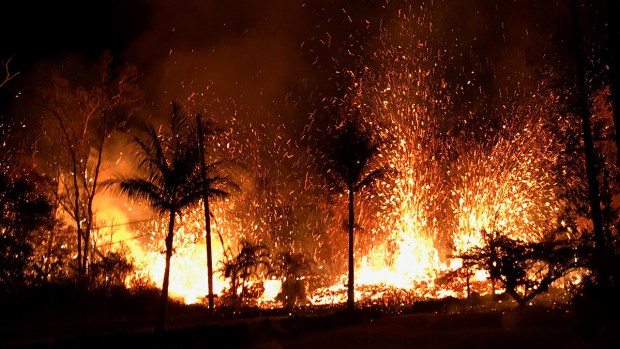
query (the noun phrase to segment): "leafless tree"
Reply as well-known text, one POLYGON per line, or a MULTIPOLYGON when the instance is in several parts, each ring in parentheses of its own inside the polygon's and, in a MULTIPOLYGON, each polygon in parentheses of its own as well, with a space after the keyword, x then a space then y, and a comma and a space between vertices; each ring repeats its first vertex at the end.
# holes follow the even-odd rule
POLYGON ((109 140, 114 133, 121 129, 142 97, 136 83, 138 75, 136 67, 127 65, 117 73, 112 70, 112 58, 110 54, 104 54, 100 61, 97 77, 98 81, 89 86, 75 86, 68 80, 56 73, 53 79, 52 87, 46 91, 45 130, 47 143, 51 149, 58 148, 54 156, 48 161, 57 177, 59 202, 64 211, 75 224, 77 236, 77 270, 78 278, 84 280, 84 276, 88 273, 88 268, 91 233, 95 224, 94 199, 100 190, 102 167, 104 160, 104 154, 109 140))
POLYGON ((13 57, 12 57, 7 60, 1 62, 4 67, 5 71, 5 72, 4 76, 2 80, 0 80, 0 88, 4 87, 6 84, 20 74, 20 72, 16 72, 12 73, 9 66, 11 61, 13 57))

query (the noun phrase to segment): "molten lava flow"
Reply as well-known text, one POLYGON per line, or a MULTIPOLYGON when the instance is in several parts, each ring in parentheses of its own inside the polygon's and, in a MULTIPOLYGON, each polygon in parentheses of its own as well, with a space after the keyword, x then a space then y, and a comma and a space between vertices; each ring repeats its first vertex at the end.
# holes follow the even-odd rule
MULTIPOLYGON (((175 229, 174 252, 171 261, 170 281, 169 290, 171 296, 182 300, 187 303, 195 303, 203 301, 208 292, 206 249, 204 226, 204 216, 201 210, 197 209, 186 213, 178 221, 175 229)), ((158 286, 162 283, 165 265, 164 246, 164 235, 167 230, 164 219, 157 219, 141 224, 139 232, 146 233, 132 249, 132 252, 139 274, 145 276, 158 286)), ((220 295, 227 285, 226 281, 217 270, 225 258, 221 241, 215 238, 216 234, 212 238, 212 248, 214 271, 214 282, 213 289, 215 295, 220 295)))

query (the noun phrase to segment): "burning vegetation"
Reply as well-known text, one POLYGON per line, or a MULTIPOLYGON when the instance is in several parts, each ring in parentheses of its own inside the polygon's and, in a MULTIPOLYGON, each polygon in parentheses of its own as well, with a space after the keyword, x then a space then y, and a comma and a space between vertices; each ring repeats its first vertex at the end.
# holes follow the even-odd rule
MULTIPOLYGON (((573 295, 583 295, 606 278, 605 287, 617 287, 618 258, 617 227, 618 156, 611 98, 612 80, 593 88, 585 101, 574 97, 574 82, 561 89, 561 76, 527 75, 492 99, 465 67, 453 67, 457 60, 441 34, 413 7, 393 9, 396 5, 386 2, 387 20, 365 25, 368 33, 376 33, 361 47, 349 46, 331 79, 340 86, 337 95, 312 100, 313 111, 301 122, 254 117, 269 110, 250 110, 237 100, 217 95, 217 86, 209 84, 156 108, 141 89, 138 69, 130 65, 118 67, 110 55, 103 55, 92 80, 57 72, 40 97, 40 119, 33 125, 3 123, 0 166, 0 286, 5 293, 49 283, 74 283, 89 290, 123 288, 135 291, 162 288, 156 330, 164 331, 169 297, 188 304, 204 304, 213 312, 255 307, 288 309, 339 304, 404 308, 425 300, 452 297, 467 300, 467 305, 506 294, 520 306, 532 305, 545 292, 550 305, 567 304, 573 295), (591 120, 591 135, 584 134, 578 104, 591 120), (592 199, 601 212, 592 219, 592 199), (592 184, 599 188, 593 199, 592 184), (594 152, 588 152, 589 136, 594 152)), ((12 72, 8 70, 0 89, 20 78, 12 72)), ((325 49, 333 43, 319 39, 307 45, 325 49)))

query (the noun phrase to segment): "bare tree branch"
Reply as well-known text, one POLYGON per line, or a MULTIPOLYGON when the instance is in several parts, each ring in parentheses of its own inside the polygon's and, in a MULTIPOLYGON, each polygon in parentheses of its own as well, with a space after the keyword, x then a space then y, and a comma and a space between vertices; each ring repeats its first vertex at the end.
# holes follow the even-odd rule
POLYGON ((0 88, 1 88, 18 75, 21 73, 19 72, 11 73, 10 68, 9 70, 9 65, 13 57, 10 57, 6 62, 4 61, 1 62, 5 69, 5 74, 4 78, 0 81, 0 88))

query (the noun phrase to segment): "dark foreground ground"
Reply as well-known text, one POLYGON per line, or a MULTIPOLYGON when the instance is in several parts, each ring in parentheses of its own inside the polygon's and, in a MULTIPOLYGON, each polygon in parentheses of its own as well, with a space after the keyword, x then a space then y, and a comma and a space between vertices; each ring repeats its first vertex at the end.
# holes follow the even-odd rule
POLYGON ((139 348, 354 348, 489 348, 498 349, 515 348, 522 349, 545 348, 620 348, 620 341, 617 332, 599 329, 595 332, 588 330, 588 324, 567 312, 538 309, 488 312, 444 314, 438 313, 388 315, 372 309, 366 309, 354 313, 336 312, 325 314, 286 316, 271 315, 248 318, 202 321, 199 317, 191 320, 197 324, 179 323, 162 336, 153 335, 146 327, 117 325, 99 333, 59 336, 48 333, 46 337, 28 341, 0 341, 0 346, 11 348, 101 348, 112 349, 128 347, 139 348))
MULTIPOLYGON (((259 348, 395 348, 431 348, 435 349, 446 348, 492 348, 496 349, 517 348, 521 349, 544 348, 590 348, 605 347, 605 342, 584 336, 573 319, 560 314, 532 315, 514 313, 488 313, 484 314, 413 314, 383 317, 367 323, 303 335, 291 338, 276 340, 253 346, 259 348)), ((620 343, 615 343, 609 347, 619 348, 620 343)))

